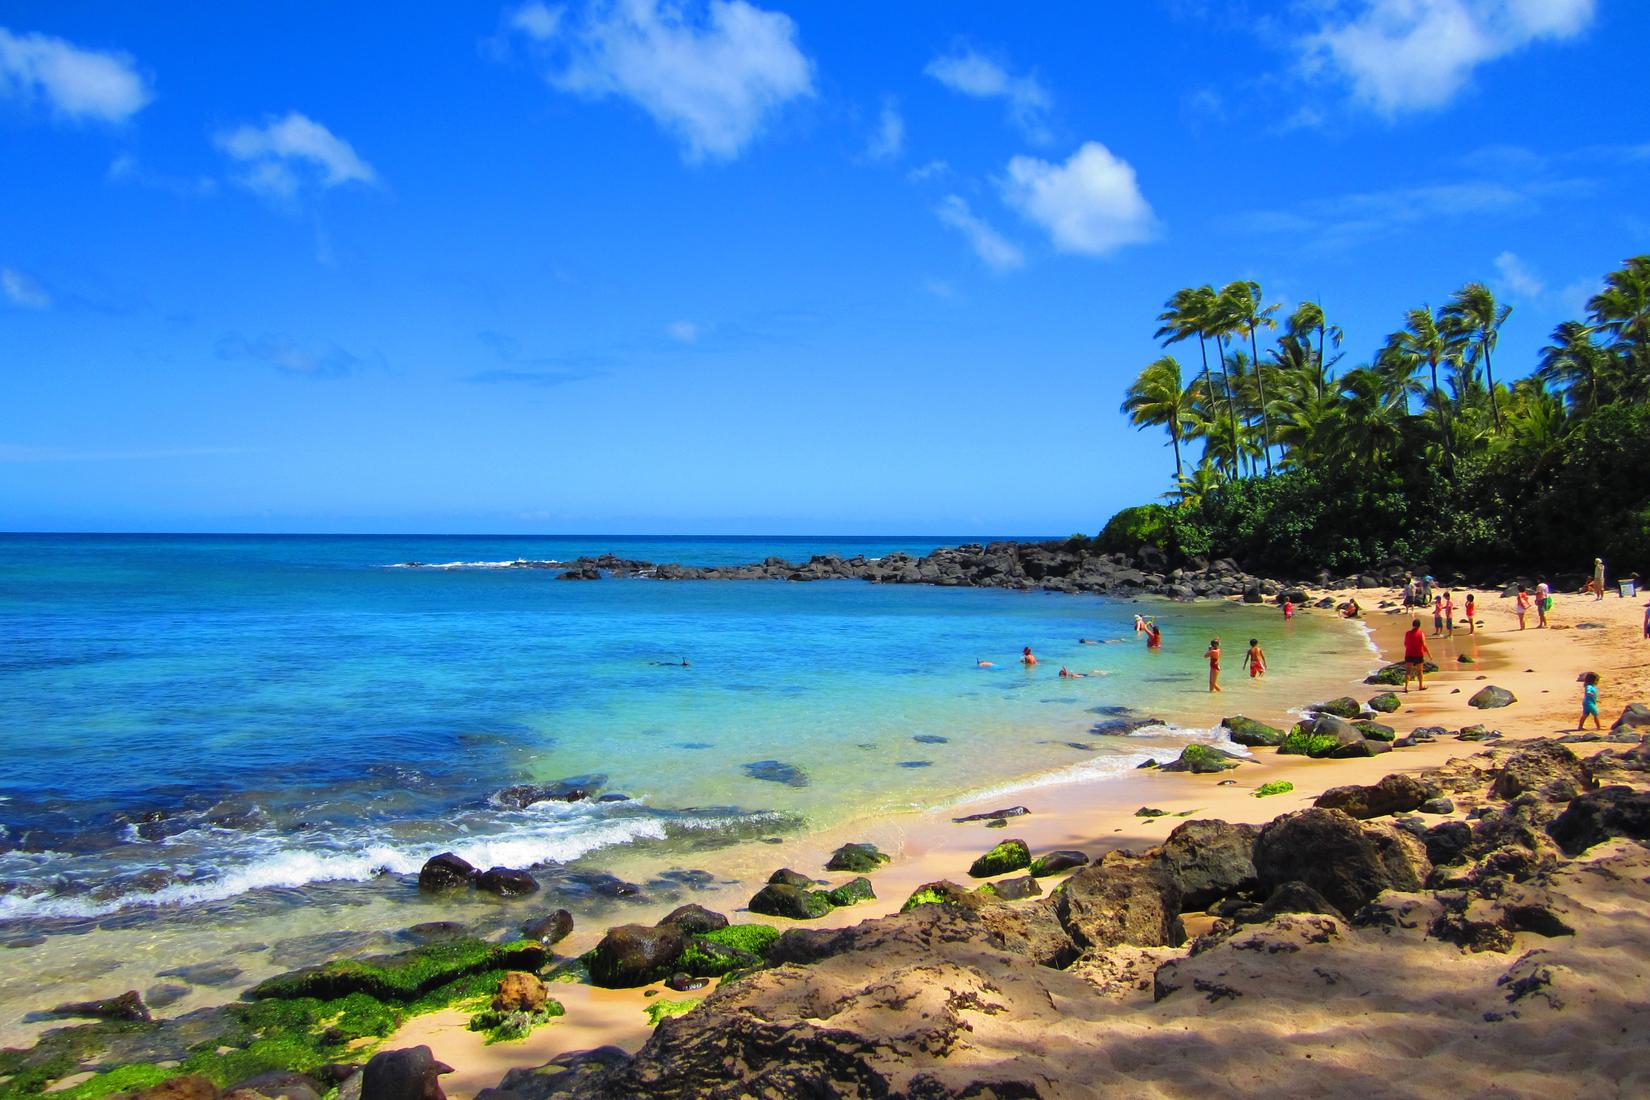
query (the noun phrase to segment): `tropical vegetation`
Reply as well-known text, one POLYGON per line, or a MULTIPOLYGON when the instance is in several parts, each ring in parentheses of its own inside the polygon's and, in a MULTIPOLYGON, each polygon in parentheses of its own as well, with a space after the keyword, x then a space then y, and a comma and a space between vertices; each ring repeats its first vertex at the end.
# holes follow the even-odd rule
POLYGON ((1394 564, 1582 571, 1602 554, 1618 576, 1650 567, 1650 255, 1629 258, 1586 304, 1586 317, 1561 323, 1525 375, 1508 382, 1497 339, 1512 310, 1481 282, 1468 282, 1439 305, 1411 308, 1365 363, 1342 365, 1344 335, 1317 303, 1305 302, 1283 317, 1253 280, 1176 290, 1157 319, 1165 354, 1146 365, 1128 388, 1121 409, 1135 427, 1164 429, 1174 456, 1173 481, 1163 503, 1127 509, 1112 519, 1100 539, 1117 550, 1152 542, 1177 557, 1232 556, 1253 569, 1349 573, 1394 564), (1196 339, 1198 358, 1184 367, 1170 349, 1196 339))

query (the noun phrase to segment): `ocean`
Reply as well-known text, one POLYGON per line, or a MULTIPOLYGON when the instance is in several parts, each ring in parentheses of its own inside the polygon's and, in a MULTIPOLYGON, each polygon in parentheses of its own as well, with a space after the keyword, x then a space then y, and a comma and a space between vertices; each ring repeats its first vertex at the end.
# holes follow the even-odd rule
POLYGON ((1284 626, 1275 609, 860 582, 561 581, 555 571, 507 564, 597 554, 698 564, 929 551, 976 538, 349 537, 2 535, 0 559, 0 946, 23 948, 94 930, 168 933, 264 914, 355 906, 363 896, 416 899, 410 878, 429 855, 450 849, 479 866, 531 867, 548 887, 538 906, 613 900, 609 863, 645 852, 663 874, 700 848, 749 842, 945 803, 1050 777, 1121 773, 1192 738, 1217 739, 1219 714, 1302 702, 1304 686, 1369 654, 1362 634, 1322 612, 1284 626), (513 784, 582 783, 590 798, 519 806, 498 795, 513 784), (1213 634, 1227 639, 1229 692, 1210 700, 1201 652, 1213 634), (1093 723, 1118 715, 1165 716, 1171 724, 1128 737, 1091 736, 1093 723), (1250 635, 1262 636, 1275 671, 1260 686, 1246 682, 1236 659, 1250 635), (1137 610, 1165 623, 1164 651, 1148 654, 1132 629, 1137 610), (1028 671, 1015 661, 1028 644, 1042 662, 1028 671), (1061 681, 1061 665, 1090 675, 1061 681))

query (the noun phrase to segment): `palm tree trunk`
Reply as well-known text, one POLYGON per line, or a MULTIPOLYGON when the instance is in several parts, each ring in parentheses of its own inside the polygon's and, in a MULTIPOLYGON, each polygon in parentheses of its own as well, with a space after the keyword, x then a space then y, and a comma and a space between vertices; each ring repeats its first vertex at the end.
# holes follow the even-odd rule
POLYGON ((1453 477, 1453 458, 1446 405, 1438 381, 1438 362, 1429 358, 1433 394, 1435 405, 1438 415, 1441 438, 1446 470, 1449 476, 1453 477))
POLYGON ((1486 364, 1486 371, 1492 415, 1492 420, 1498 432, 1502 426, 1497 401, 1489 346, 1486 342, 1483 346, 1486 364))
POLYGON ((1239 436, 1235 404, 1231 384, 1230 373, 1226 366, 1224 335, 1216 335, 1217 348, 1223 367, 1223 387, 1228 407, 1232 445, 1231 460, 1234 476, 1238 475, 1240 468, 1238 440, 1239 436))
POLYGON ((1176 472, 1176 485, 1177 489, 1182 487, 1183 472, 1180 448, 1180 435, 1177 421, 1172 420, 1169 426, 1174 453, 1176 472))
POLYGON ((1271 448, 1269 434, 1269 415, 1267 411, 1262 368, 1258 356, 1258 348, 1255 335, 1255 326, 1251 325, 1249 331, 1251 342, 1252 360, 1260 408, 1264 456, 1267 476, 1272 475, 1271 448))

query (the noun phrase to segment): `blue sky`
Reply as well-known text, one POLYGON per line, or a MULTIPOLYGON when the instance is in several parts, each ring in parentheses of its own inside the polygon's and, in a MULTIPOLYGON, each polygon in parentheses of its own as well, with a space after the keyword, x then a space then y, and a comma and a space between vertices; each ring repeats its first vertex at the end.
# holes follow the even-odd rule
POLYGON ((1515 308, 1497 352, 1498 374, 1524 374, 1554 323, 1576 314, 1604 272, 1650 245, 1650 128, 1639 109, 1650 8, 1629 0, 1390 0, 1092 5, 906 4, 654 3, 413 5, 13 3, 0 14, 0 529, 43 530, 911 533, 1095 531, 1113 510, 1166 490, 1171 461, 1159 433, 1134 434, 1116 411, 1124 385, 1153 356, 1156 312, 1178 286, 1253 277, 1273 302, 1317 298, 1346 333, 1347 365, 1367 359, 1410 306, 1439 303, 1466 279, 1484 279, 1515 308))

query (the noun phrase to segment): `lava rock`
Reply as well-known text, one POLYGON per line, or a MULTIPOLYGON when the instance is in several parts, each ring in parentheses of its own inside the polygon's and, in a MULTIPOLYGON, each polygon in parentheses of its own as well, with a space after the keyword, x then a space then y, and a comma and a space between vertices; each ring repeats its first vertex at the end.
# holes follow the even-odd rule
POLYGON ((653 927, 632 924, 610 928, 586 960, 593 984, 609 988, 630 988, 650 984, 674 972, 676 960, 685 947, 687 938, 679 929, 668 925, 653 927))
POLYGON ((826 871, 844 871, 859 874, 873 871, 889 861, 890 857, 883 853, 874 845, 867 843, 847 843, 836 849, 825 866, 826 871))
POLYGON ((361 1100, 446 1100, 439 1081, 440 1075, 453 1072, 451 1067, 435 1060, 429 1047, 422 1046, 379 1052, 369 1060, 361 1072, 361 1100))
POLYGON ((1285 737, 1284 731, 1264 723, 1240 715, 1222 718, 1222 725, 1226 728, 1233 743, 1247 747, 1274 747, 1282 744, 1285 737))
POLYGON ((1517 701, 1516 697, 1508 690, 1494 685, 1490 685, 1481 689, 1468 699, 1468 705, 1478 709, 1495 709, 1505 707, 1517 701))
POLYGON ((1390 692, 1386 692, 1375 696, 1368 700, 1367 705, 1371 710, 1382 713, 1393 713, 1400 709, 1402 704, 1397 694, 1390 692))
POLYGON ((1533 794, 1548 802, 1568 802, 1592 786, 1582 762, 1569 748, 1557 743, 1542 743, 1519 749, 1505 760, 1491 787, 1491 792, 1496 796, 1510 801, 1526 794, 1533 794))
POLYGON ((1007 901, 1023 900, 1031 897, 1040 896, 1043 892, 1035 878, 1029 874, 1019 877, 999 880, 982 886, 980 890, 1007 901))
POLYGON ((1254 861, 1260 885, 1269 890, 1291 881, 1300 881, 1315 889, 1342 913, 1353 913, 1385 889, 1418 890, 1430 871, 1421 842, 1397 829, 1366 826, 1339 810, 1313 808, 1287 814, 1264 826, 1256 843, 1254 861))
POLYGON ((834 906, 822 891, 805 889, 784 883, 769 883, 750 899, 747 907, 755 913, 797 920, 815 919, 828 913, 834 906))
POLYGON ((1028 868, 1031 863, 1030 853, 1025 841, 1011 838, 1000 843, 972 863, 968 872, 971 877, 978 878, 990 877, 1028 868))
POLYGON ((695 936, 727 927, 729 923, 727 917, 697 904, 691 903, 678 907, 657 923, 661 926, 670 925, 689 936, 695 936))
POLYGON ((454 853, 446 852, 432 857, 421 867, 418 880, 419 890, 427 892, 440 892, 472 885, 479 873, 475 867, 454 853))
POLYGON ((1030 813, 1029 809, 1024 806, 1014 806, 1001 809, 954 818, 954 823, 969 823, 987 821, 994 821, 1026 815, 1030 813))
POLYGON ((1216 902, 1253 886, 1256 879, 1254 850, 1260 829, 1249 825, 1232 824, 1218 820, 1190 820, 1177 826, 1156 852, 1157 862, 1171 875, 1181 892, 1185 909, 1203 909, 1216 902))
POLYGON ((1172 875, 1153 862, 1115 852, 1068 877, 1054 898, 1054 914, 1078 948, 1102 948, 1125 944, 1140 946, 1179 946, 1186 937, 1179 915, 1183 907, 1181 892, 1172 875))
POLYGON ((1353 785, 1331 788, 1318 797, 1313 804, 1317 808, 1339 810, 1356 819, 1367 819, 1386 815, 1413 811, 1441 793, 1437 785, 1403 774, 1392 774, 1369 786, 1353 785))
POLYGON ((1091 861, 1085 853, 1075 850, 1058 850, 1035 858, 1028 869, 1032 877, 1047 877, 1087 865, 1091 861))
POLYGON ((567 937, 574 930, 574 918, 567 909, 558 909, 546 916, 522 924, 522 933, 527 938, 537 940, 546 945, 554 945, 567 937))
POLYGON ((1609 838, 1620 836, 1641 840, 1650 839, 1650 792, 1640 792, 1624 786, 1613 786, 1586 793, 1572 800, 1566 808, 1548 827, 1548 833, 1564 852, 1572 857, 1609 838))
POLYGON ((493 867, 478 876, 475 885, 478 890, 494 894, 500 897, 520 897, 536 892, 540 889, 539 883, 526 871, 501 867, 493 867))
POLYGON ((96 1000, 62 1003, 49 1010, 48 1015, 63 1017, 80 1017, 129 1022, 148 1022, 153 1019, 138 990, 130 990, 115 997, 96 1000))
POLYGON ((770 884, 781 884, 807 890, 815 885, 815 879, 788 868, 781 868, 772 873, 766 881, 770 884))

